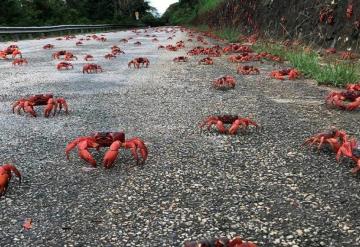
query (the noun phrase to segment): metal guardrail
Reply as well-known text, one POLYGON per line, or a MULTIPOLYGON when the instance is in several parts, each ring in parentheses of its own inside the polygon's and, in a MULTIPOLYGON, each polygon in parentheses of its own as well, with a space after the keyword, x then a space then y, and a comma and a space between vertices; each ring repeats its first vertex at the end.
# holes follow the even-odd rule
POLYGON ((133 28, 144 27, 141 25, 122 25, 106 24, 101 25, 64 25, 52 26, 30 27, 4 27, 0 26, 0 42, 8 37, 12 37, 17 40, 23 38, 32 38, 32 36, 43 36, 47 34, 58 32, 60 33, 60 35, 64 32, 69 33, 77 31, 86 32, 86 31, 91 32, 97 30, 105 30, 103 31, 114 29, 122 29, 133 28))

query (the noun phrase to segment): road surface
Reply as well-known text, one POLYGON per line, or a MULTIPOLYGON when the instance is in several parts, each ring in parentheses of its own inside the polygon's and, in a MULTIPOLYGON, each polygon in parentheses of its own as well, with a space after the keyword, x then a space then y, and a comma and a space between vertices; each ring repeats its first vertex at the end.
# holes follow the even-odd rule
MULTIPOLYGON (((243 76, 236 74, 236 65, 228 63, 225 56, 216 59, 213 66, 198 65, 199 57, 191 57, 189 63, 173 63, 172 58, 182 55, 199 43, 185 42, 187 48, 174 52, 156 49, 159 44, 173 44, 180 40, 188 40, 186 34, 177 30, 173 40, 166 39, 173 34, 149 30, 147 34, 157 35, 160 42, 154 44, 144 31, 139 35, 129 31, 106 33, 107 42, 85 41, 83 46, 75 47, 75 40, 58 41, 53 38, 17 42, 30 64, 14 68, 9 61, 0 60, 0 162, 15 164, 24 176, 21 186, 13 178, 6 197, 0 199, 0 246, 180 246, 186 240, 238 235, 262 246, 360 246, 359 199, 359 177, 350 173, 353 163, 345 159, 338 164, 333 154, 326 151, 314 152, 300 146, 306 138, 334 125, 349 132, 352 136, 360 138, 359 112, 344 112, 326 108, 323 100, 329 89, 316 86, 314 82, 305 80, 279 81, 269 78, 269 71, 286 65, 267 62, 253 64, 260 68, 261 75, 243 76), (124 130, 128 138, 137 136, 144 140, 149 149, 149 157, 144 166, 137 165, 128 150, 122 150, 114 167, 108 170, 103 169, 100 162, 106 150, 92 152, 99 165, 96 170, 84 171, 89 165, 78 158, 76 149, 71 154, 71 160, 67 161, 64 152, 66 144, 75 138, 96 131, 115 131, 124 130), (11 103, 24 96, 49 92, 67 99, 71 112, 44 119, 41 106, 37 108, 38 118, 11 113, 11 103), (235 136, 221 135, 214 131, 200 131, 199 124, 206 116, 215 114, 237 114, 250 117, 262 126, 261 130, 235 136), (58 71, 54 68, 59 61, 51 59, 52 51, 71 50, 79 59, 73 62, 74 70, 58 71), (213 79, 226 74, 234 75, 238 81, 234 90, 218 91, 211 87, 213 79), (95 62, 104 68, 103 74, 82 74, 83 56, 89 53, 95 57, 95 62), (127 64, 133 57, 147 56, 151 63, 148 69, 128 69, 127 64), (113 44, 119 46, 127 53, 109 61, 103 58, 113 44), (32 229, 28 231, 21 229, 25 218, 33 219, 32 229), (54 50, 43 50, 42 46, 49 43, 56 45, 54 50), (121 44, 119 39, 133 37, 127 44, 121 44), (141 41, 143 46, 133 46, 135 41, 141 41)), ((12 43, 0 43, 1 49, 12 43)))

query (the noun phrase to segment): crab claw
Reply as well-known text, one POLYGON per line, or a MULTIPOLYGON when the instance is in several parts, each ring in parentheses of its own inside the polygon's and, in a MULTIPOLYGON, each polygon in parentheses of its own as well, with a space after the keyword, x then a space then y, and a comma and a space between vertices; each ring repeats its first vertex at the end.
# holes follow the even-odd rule
POLYGON ((49 117, 50 114, 54 107, 54 115, 55 115, 57 108, 57 102, 54 100, 56 99, 50 98, 47 103, 47 105, 44 111, 44 115, 45 117, 49 117))
POLYGON ((21 175, 19 171, 17 170, 15 166, 8 164, 4 164, 6 165, 0 166, 0 199, 4 194, 5 196, 9 183, 9 182, 12 176, 12 171, 19 179, 20 184, 21 182, 21 175))
MULTIPOLYGON (((19 171, 18 171, 16 167, 10 164, 6 164, 2 166, 1 167, 7 172, 13 172, 19 179, 19 183, 21 183, 21 175, 19 171)), ((1 175, 1 171, 0 173, 1 175)))
POLYGON ((33 106, 30 102, 26 101, 24 104, 24 111, 31 114, 33 117, 36 117, 36 114, 33 108, 33 106))
POLYGON ((81 158, 92 165, 94 167, 96 167, 96 162, 88 150, 89 147, 93 148, 97 148, 99 145, 94 140, 88 139, 83 141, 82 141, 77 145, 78 149, 78 153, 80 158, 81 158))
POLYGON ((360 169, 360 158, 359 160, 358 158, 356 167, 351 170, 352 173, 357 173, 360 169))
POLYGON ((103 161, 103 164, 106 169, 108 169, 112 167, 114 162, 118 155, 119 151, 119 150, 122 145, 120 141, 116 141, 112 143, 109 149, 105 154, 103 161))
POLYGON ((124 148, 130 148, 131 152, 138 163, 139 159, 137 153, 138 148, 140 152, 140 154, 143 160, 142 161, 143 163, 147 159, 148 153, 148 151, 147 147, 143 141, 139 138, 135 137, 127 141, 124 146, 126 147, 124 148))
POLYGON ((344 143, 342 145, 338 150, 336 155, 336 159, 338 162, 341 156, 345 156, 351 158, 353 157, 353 153, 352 152, 353 150, 356 146, 356 140, 353 139, 349 141, 344 141, 344 143))

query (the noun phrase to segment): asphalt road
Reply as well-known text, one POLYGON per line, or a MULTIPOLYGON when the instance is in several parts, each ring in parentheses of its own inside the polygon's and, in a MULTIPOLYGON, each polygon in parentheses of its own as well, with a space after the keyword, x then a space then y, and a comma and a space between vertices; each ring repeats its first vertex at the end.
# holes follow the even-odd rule
MULTIPOLYGON (((326 151, 316 152, 300 147, 305 138, 333 126, 343 129, 356 138, 360 138, 360 112, 344 112, 326 108, 323 100, 329 89, 316 86, 314 82, 305 80, 279 81, 269 78, 269 72, 275 68, 283 68, 284 64, 252 63, 260 68, 261 75, 243 76, 235 74, 236 65, 228 63, 225 56, 216 59, 213 66, 197 65, 199 57, 191 57, 188 63, 173 63, 172 58, 185 54, 196 42, 185 42, 186 48, 176 52, 156 49, 159 44, 174 44, 179 40, 187 40, 186 33, 177 31, 173 40, 166 39, 173 34, 149 30, 148 34, 156 34, 161 42, 155 43, 143 32, 139 35, 129 32, 106 33, 107 42, 87 41, 80 47, 75 47, 75 40, 58 41, 54 38, 17 42, 30 64, 14 68, 9 61, 0 60, 0 163, 14 163, 25 177, 21 186, 13 179, 6 197, 0 199, 0 246, 180 246, 186 240, 238 235, 261 246, 360 246, 360 206, 359 177, 350 173, 353 163, 347 160, 337 163, 333 154, 326 151), (96 131, 115 131, 124 130, 128 138, 137 136, 144 140, 149 149, 149 157, 144 166, 137 165, 128 150, 122 150, 115 166, 108 171, 99 166, 97 170, 83 171, 88 165, 78 157, 75 149, 71 155, 71 161, 67 161, 64 154, 65 145, 75 138, 96 131), (61 114, 47 119, 42 116, 42 107, 37 107, 40 117, 12 114, 11 105, 19 97, 48 92, 67 99, 70 109, 70 115, 61 114), (206 116, 215 114, 237 114, 250 117, 263 127, 260 131, 251 130, 247 134, 234 136, 221 135, 214 131, 200 131, 198 125, 206 116), (54 66, 60 61, 52 60, 51 53, 60 50, 70 50, 78 57, 73 70, 57 71, 54 66), (217 91, 211 87, 213 79, 229 73, 237 78, 235 90, 217 91), (83 55, 93 54, 96 62, 104 68, 103 74, 82 74, 83 55), (151 63, 148 69, 127 69, 127 62, 138 55, 148 57, 151 63), (112 45, 118 45, 127 53, 109 61, 103 58, 112 45), (24 231, 22 225, 26 217, 33 220, 32 230, 24 231), (56 46, 54 50, 46 51, 41 47, 49 42, 56 46), (127 44, 119 43, 120 38, 133 37, 127 44), (134 46, 134 41, 141 41, 143 46, 134 46)), ((92 152, 99 165, 106 149, 92 152)), ((11 43, 0 43, 1 50, 11 43)))

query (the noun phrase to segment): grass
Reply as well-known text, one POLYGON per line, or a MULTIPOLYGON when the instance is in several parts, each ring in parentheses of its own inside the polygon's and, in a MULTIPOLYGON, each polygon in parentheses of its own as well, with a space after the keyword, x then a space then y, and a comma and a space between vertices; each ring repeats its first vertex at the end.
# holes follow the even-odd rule
POLYGON ((237 42, 239 38, 239 31, 237 29, 233 28, 224 28, 224 29, 216 31, 214 33, 221 38, 222 38, 232 43, 235 42, 237 42))
POLYGON ((320 60, 318 54, 312 51, 308 51, 306 52, 302 49, 289 49, 285 47, 275 44, 270 44, 260 43, 254 46, 254 50, 258 52, 266 51, 276 55, 280 56, 289 62, 292 66, 296 68, 304 75, 309 78, 315 79, 319 84, 332 85, 338 87, 343 87, 347 84, 356 82, 360 80, 360 77, 357 68, 359 68, 359 64, 352 64, 347 62, 327 63, 323 65, 320 60))
POLYGON ((203 14, 204 13, 212 10, 216 8, 219 4, 223 2, 225 0, 201 0, 199 6, 199 14, 203 14))

